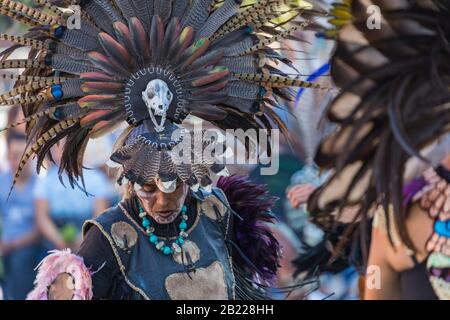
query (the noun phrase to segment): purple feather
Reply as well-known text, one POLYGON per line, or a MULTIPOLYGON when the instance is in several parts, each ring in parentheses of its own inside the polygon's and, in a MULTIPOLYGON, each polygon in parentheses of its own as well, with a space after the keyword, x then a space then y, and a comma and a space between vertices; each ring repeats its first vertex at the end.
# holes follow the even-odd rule
POLYGON ((270 285, 275 280, 281 254, 281 249, 279 244, 270 230, 268 223, 273 223, 275 219, 270 210, 278 199, 269 195, 265 185, 256 184, 251 182, 247 177, 234 175, 230 177, 220 177, 216 186, 223 190, 231 207, 242 219, 238 217, 234 217, 233 226, 233 240, 247 258, 252 262, 253 266, 246 262, 236 250, 233 250, 233 261, 247 272, 253 275, 255 279, 260 278, 270 285))
POLYGON ((404 185, 403 192, 403 205, 406 207, 411 201, 415 195, 427 185, 427 183, 425 179, 421 176, 422 177, 416 178, 414 179, 405 186, 404 185))

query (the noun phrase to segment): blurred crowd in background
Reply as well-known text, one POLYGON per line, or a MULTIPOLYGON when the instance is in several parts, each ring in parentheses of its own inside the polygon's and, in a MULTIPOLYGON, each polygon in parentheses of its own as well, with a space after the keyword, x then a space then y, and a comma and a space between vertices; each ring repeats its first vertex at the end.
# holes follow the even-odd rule
MULTIPOLYGON (((116 178, 109 173, 105 163, 111 152, 116 137, 106 137, 89 144, 87 150, 87 167, 84 171, 84 180, 76 183, 85 185, 88 195, 77 187, 71 188, 65 176, 59 177, 57 165, 48 161, 38 175, 32 163, 27 165, 13 191, 9 194, 15 171, 26 146, 25 124, 0 134, 0 299, 24 299, 33 286, 35 268, 49 250, 70 248, 76 252, 81 240, 82 223, 121 200, 121 191, 115 183, 116 178)), ((308 221, 306 203, 310 194, 327 179, 327 173, 318 171, 313 162, 313 157, 317 143, 331 128, 318 120, 318 113, 314 108, 324 108, 332 93, 299 90, 296 101, 289 106, 293 116, 288 119, 292 140, 291 147, 284 141, 280 141, 280 169, 277 175, 261 177, 259 168, 251 165, 232 166, 228 168, 231 173, 250 175, 254 180, 268 185, 271 194, 280 197, 274 212, 278 220, 273 229, 283 248, 282 266, 279 270, 279 286, 292 286, 301 281, 301 275, 295 276, 291 261, 298 257, 307 247, 311 247, 321 241, 322 232, 308 221)), ((298 288, 289 293, 273 290, 273 299, 358 299, 357 281, 358 276, 355 270, 348 269, 337 275, 326 274, 320 277, 320 282, 298 288)), ((301 73, 307 75, 304 80, 327 82, 328 67, 327 62, 333 44, 313 34, 307 35, 298 35, 305 40, 303 48, 297 48, 298 54, 293 59, 297 61, 301 73), (305 50, 316 59, 302 59, 302 54, 305 50)), ((24 118, 20 106, 0 110, 0 128, 24 118)), ((10 23, 8 18, 0 17, 0 32, 21 34, 20 25, 10 23)), ((58 163, 60 152, 57 145, 52 151, 53 160, 58 163)), ((10 83, 3 81, 0 85, 1 93, 9 90, 10 83)), ((0 49, 9 45, 0 41, 0 49)), ((26 56, 27 52, 18 53, 26 56)))

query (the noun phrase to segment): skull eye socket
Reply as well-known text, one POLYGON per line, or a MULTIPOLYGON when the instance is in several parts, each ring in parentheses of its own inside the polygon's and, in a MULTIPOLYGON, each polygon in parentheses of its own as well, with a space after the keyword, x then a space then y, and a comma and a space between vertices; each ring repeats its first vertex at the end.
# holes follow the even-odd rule
POLYGON ((155 96, 155 92, 153 90, 149 90, 147 93, 147 97, 150 99, 151 99, 155 96))
POLYGON ((169 91, 167 91, 167 99, 170 100, 171 98, 171 92, 169 91))

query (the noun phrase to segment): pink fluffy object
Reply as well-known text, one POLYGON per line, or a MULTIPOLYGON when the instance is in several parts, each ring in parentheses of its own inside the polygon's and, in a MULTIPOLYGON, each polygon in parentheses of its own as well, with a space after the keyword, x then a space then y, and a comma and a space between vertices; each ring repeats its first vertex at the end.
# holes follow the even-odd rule
POLYGON ((92 272, 85 266, 83 258, 72 253, 70 249, 66 249, 64 250, 56 250, 50 251, 48 256, 43 259, 37 267, 38 273, 35 282, 35 288, 27 295, 27 300, 48 300, 48 288, 58 276, 63 273, 68 273, 74 278, 74 295, 72 300, 88 300, 92 299, 92 272))

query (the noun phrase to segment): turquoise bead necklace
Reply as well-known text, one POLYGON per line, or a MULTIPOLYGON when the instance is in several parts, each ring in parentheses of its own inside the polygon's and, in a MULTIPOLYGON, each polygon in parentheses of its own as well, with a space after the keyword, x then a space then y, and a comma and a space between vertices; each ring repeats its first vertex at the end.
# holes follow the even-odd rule
POLYGON ((148 236, 149 242, 154 245, 157 250, 161 251, 164 255, 168 255, 181 253, 181 249, 185 242, 185 239, 189 236, 185 231, 187 228, 187 222, 188 217, 186 213, 187 213, 187 208, 184 204, 181 211, 181 221, 178 226, 180 231, 178 236, 176 240, 170 245, 166 245, 164 241, 160 240, 158 236, 154 234, 155 229, 152 225, 151 221, 148 219, 147 214, 143 208, 139 202, 139 217, 142 218, 142 225, 145 229, 148 236))

